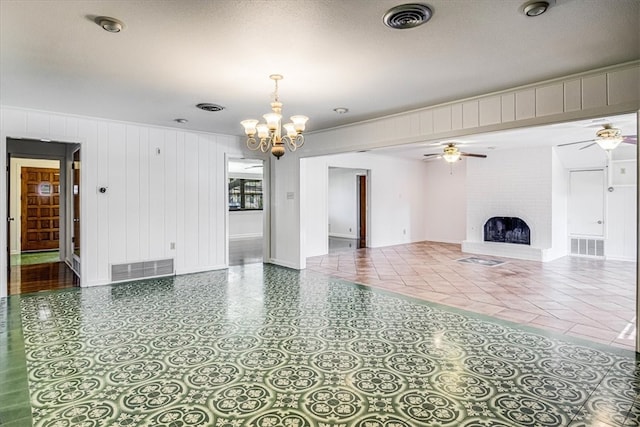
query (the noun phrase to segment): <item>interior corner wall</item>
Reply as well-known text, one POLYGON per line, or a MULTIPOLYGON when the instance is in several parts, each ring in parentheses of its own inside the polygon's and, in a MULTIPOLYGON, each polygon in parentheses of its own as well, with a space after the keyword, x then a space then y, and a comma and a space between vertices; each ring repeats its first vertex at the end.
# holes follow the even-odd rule
POLYGON ((303 255, 304 236, 303 229, 305 220, 302 216, 302 201, 307 196, 302 194, 305 186, 304 173, 301 169, 301 162, 297 152, 287 152, 282 158, 276 159, 270 155, 270 176, 271 190, 270 199, 271 203, 270 230, 271 239, 270 262, 274 264, 296 269, 304 269, 306 265, 306 259, 303 255))
POLYGON ((466 237, 466 220, 467 211, 466 202, 467 192, 466 185, 467 163, 472 162, 482 162, 482 159, 474 159, 464 158, 452 165, 442 160, 425 162, 426 178, 424 182, 425 212, 424 216, 426 240, 437 242, 460 244, 466 237))
MULTIPOLYGON (((328 176, 328 167, 369 170, 369 247, 381 247, 425 240, 424 211, 425 207, 424 184, 426 177, 426 170, 423 162, 367 153, 350 153, 306 158, 303 164, 306 169, 316 171, 317 176, 328 176)), ((304 233, 307 237, 305 241, 304 252, 308 256, 319 255, 324 246, 319 246, 328 239, 328 231, 318 230, 313 222, 307 219, 307 225, 304 229, 304 233)), ((316 194, 321 198, 326 198, 328 204, 328 180, 316 183, 316 194)), ((310 212, 317 204, 306 202, 304 212, 310 212)), ((326 203, 323 212, 327 212, 326 203)), ((319 214, 315 218, 321 219, 319 214)), ((305 188, 309 188, 308 182, 305 188)))
POLYGON ((551 193, 552 239, 552 244, 549 254, 550 258, 558 258, 567 255, 568 251, 568 172, 565 168, 559 156, 556 147, 553 147, 551 153, 551 168, 552 178, 551 193))
POLYGON ((336 168, 329 168, 328 175, 328 209, 329 213, 328 224, 328 228, 329 236, 343 238, 356 239, 358 234, 358 188, 357 175, 366 175, 366 170, 358 169, 336 168))
MULTIPOLYGON (((174 257, 176 273, 187 273, 225 267, 227 190, 225 179, 225 153, 231 153, 239 157, 243 154, 239 139, 233 136, 184 131, 176 129, 15 108, 0 107, 0 164, 6 163, 6 137, 17 137, 81 143, 81 208, 82 222, 81 245, 82 249, 81 282, 84 287, 110 282, 110 265, 174 257), (97 187, 107 187, 107 192, 103 194, 97 191, 97 187)), ((6 276, 0 283, 0 292, 6 292, 6 276)), ((1 198, 6 199, 6 185, 0 187, 1 198)), ((6 203, 1 203, 0 213, 6 217, 6 203)), ((0 230, 1 241, 6 242, 6 230, 0 230)), ((0 260, 1 267, 6 268, 6 260, 0 260)))
POLYGON ((301 203, 302 215, 305 225, 302 229, 304 236, 304 247, 305 257, 309 257, 323 255, 328 253, 328 225, 329 221, 328 208, 328 167, 325 157, 318 157, 316 158, 305 158, 301 159, 301 173, 304 178, 303 180, 304 186, 302 191, 303 199, 301 203))

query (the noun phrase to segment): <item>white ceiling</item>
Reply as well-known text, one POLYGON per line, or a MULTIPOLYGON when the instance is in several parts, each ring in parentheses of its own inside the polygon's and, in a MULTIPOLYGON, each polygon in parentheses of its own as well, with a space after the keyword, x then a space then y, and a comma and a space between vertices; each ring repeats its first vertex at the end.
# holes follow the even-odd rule
POLYGON ((494 91, 640 58, 640 0, 556 0, 544 15, 529 19, 520 12, 525 0, 428 0, 435 14, 427 24, 410 30, 392 30, 383 25, 382 16, 389 8, 412 0, 137 0, 25 1, 1 0, 0 5, 0 104, 228 134, 241 134, 240 120, 266 114, 273 86, 268 76, 276 72, 285 75, 279 89, 285 113, 309 115, 308 129, 312 131, 494 91), (92 19, 99 14, 121 19, 127 27, 120 34, 105 33, 92 19), (219 103, 227 108, 220 113, 207 113, 194 108, 200 102, 219 103), (332 111, 336 107, 349 107, 349 114, 339 115, 332 111), (184 126, 171 121, 177 117, 190 120, 184 126))

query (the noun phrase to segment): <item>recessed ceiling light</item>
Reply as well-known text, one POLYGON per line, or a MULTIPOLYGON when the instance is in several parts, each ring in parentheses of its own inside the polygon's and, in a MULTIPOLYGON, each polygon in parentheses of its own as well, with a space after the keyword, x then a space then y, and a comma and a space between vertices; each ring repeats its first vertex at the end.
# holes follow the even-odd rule
POLYGON ((183 124, 188 122, 188 120, 183 118, 177 118, 173 120, 178 123, 183 124))
POLYGON ((96 17, 94 21, 106 31, 113 33, 117 33, 121 32, 124 28, 124 23, 117 19, 110 17, 102 16, 98 16, 100 17, 96 17))
POLYGON ((424 4, 414 3, 409 4, 403 4, 389 9, 383 17, 384 24, 389 27, 395 29, 405 29, 417 27, 427 22, 432 17, 433 13, 430 7, 424 4))
POLYGON ((339 114, 345 114, 349 112, 349 109, 345 107, 336 107, 338 108, 334 108, 333 111, 339 114))
POLYGON ((546 12, 549 7, 549 2, 545 1, 535 1, 524 5, 523 11, 527 17, 535 17, 540 15, 546 12))

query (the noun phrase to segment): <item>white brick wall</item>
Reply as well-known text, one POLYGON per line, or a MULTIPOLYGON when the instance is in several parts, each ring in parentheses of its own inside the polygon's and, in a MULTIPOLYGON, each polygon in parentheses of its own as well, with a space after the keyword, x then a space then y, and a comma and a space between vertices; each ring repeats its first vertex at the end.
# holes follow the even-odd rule
POLYGON ((539 260, 548 260, 553 246, 552 171, 552 147, 542 147, 540 148, 511 149, 489 152, 487 159, 468 162, 466 181, 467 203, 467 233, 466 240, 463 244, 463 250, 476 253, 539 260), (483 226, 488 219, 495 216, 504 216, 519 217, 529 225, 531 232, 531 246, 511 244, 488 244, 483 242, 483 226))

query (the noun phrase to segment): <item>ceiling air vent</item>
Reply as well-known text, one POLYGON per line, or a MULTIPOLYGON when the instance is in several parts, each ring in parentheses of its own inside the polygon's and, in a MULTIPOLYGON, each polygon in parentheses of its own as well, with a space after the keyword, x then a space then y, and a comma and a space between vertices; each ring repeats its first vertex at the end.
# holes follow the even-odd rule
POLYGON ((432 10, 427 5, 421 4, 404 4, 392 8, 384 15, 383 20, 384 24, 389 27, 395 29, 404 29, 413 28, 422 25, 430 19, 432 15, 432 10))
POLYGON ((222 106, 217 104, 209 103, 201 103, 196 105, 199 109, 210 112, 218 112, 224 110, 225 107, 222 106))

